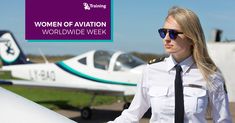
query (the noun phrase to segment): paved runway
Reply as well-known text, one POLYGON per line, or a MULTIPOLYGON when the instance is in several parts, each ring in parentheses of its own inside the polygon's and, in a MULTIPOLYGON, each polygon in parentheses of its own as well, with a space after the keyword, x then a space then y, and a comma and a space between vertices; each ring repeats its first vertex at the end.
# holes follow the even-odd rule
MULTIPOLYGON (((79 110, 58 110, 57 112, 70 118, 71 119, 80 123, 104 123, 106 122, 114 119, 121 114, 121 110, 122 110, 123 103, 115 103, 111 105, 105 105, 94 107, 92 111, 93 111, 93 115, 91 120, 84 120, 80 117, 80 113, 79 110)), ((150 116, 151 116, 150 112, 147 112, 143 118, 141 119, 140 123, 148 123, 149 121, 150 116)), ((233 120, 234 123, 235 121, 235 103, 230 103, 230 108, 233 120)), ((212 123, 213 122, 209 120, 208 123, 212 123)))

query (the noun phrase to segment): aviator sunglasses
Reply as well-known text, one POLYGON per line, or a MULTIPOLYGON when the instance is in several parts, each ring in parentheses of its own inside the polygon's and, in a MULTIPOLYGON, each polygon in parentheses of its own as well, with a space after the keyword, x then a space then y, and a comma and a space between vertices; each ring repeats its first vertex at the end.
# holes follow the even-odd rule
POLYGON ((164 39, 167 34, 168 31, 170 39, 175 40, 177 38, 178 34, 183 34, 183 32, 179 32, 173 29, 168 29, 160 28, 158 31, 161 38, 164 39))

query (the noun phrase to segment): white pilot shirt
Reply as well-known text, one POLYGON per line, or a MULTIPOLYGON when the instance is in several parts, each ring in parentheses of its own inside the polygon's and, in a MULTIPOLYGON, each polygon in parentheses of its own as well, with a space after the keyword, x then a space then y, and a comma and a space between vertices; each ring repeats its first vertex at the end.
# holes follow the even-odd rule
MULTIPOLYGON (((152 115, 149 123, 174 123, 175 102, 174 89, 175 72, 176 73, 174 66, 178 63, 170 56, 163 61, 148 65, 143 72, 142 82, 137 85, 138 90, 129 108, 123 111, 122 114, 113 121, 107 123, 138 123, 141 118, 146 111, 151 107, 152 115)), ((211 102, 212 115, 214 123, 232 123, 231 116, 229 110, 228 96, 227 95, 224 87, 224 80, 221 74, 216 74, 211 76, 212 82, 215 88, 212 90, 207 89, 206 82, 203 78, 201 73, 197 67, 191 55, 190 57, 179 63, 182 68, 183 91, 184 93, 184 102, 185 112, 184 123, 206 123, 205 115, 208 103, 211 102)))

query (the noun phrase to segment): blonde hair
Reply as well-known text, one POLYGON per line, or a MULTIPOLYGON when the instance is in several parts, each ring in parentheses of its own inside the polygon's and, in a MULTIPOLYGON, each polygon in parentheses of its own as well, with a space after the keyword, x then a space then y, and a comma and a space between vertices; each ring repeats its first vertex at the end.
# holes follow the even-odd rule
POLYGON ((204 33, 200 23, 200 21, 196 14, 192 11, 188 9, 177 7, 173 6, 168 12, 168 17, 167 15, 166 19, 170 16, 174 18, 181 28, 183 33, 193 42, 193 47, 192 51, 193 57, 195 61, 198 68, 206 81, 209 88, 213 88, 213 85, 211 81, 210 80, 211 75, 215 74, 217 70, 217 67, 213 61, 210 57, 207 50, 204 33))

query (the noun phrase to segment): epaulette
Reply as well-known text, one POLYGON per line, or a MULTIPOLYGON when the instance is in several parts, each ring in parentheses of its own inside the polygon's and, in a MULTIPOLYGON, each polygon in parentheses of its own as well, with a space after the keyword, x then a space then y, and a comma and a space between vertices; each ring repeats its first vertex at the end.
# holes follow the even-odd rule
POLYGON ((151 64, 163 61, 164 59, 164 57, 159 57, 161 58, 156 58, 149 61, 148 64, 151 64))

